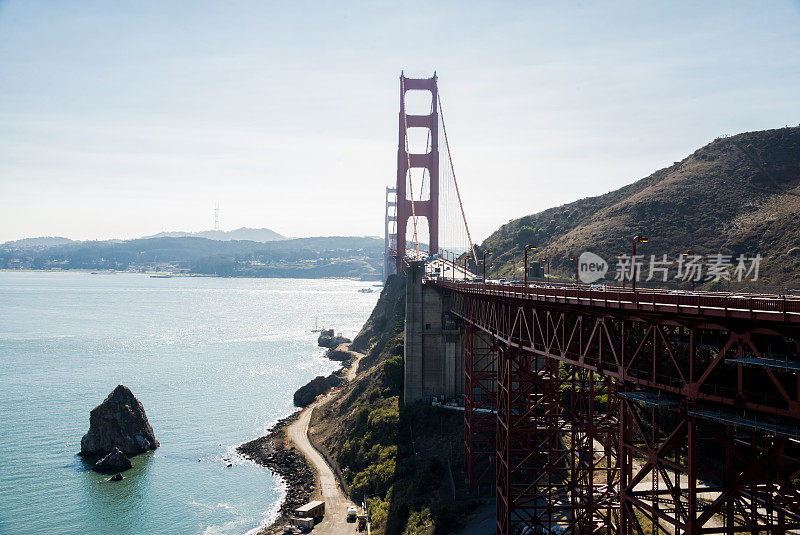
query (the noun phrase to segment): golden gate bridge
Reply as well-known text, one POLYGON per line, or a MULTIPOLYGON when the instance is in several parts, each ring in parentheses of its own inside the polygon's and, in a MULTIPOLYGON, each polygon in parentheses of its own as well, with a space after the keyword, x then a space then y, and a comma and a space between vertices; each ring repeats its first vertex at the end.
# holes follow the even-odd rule
MULTIPOLYGON (((471 488, 490 485, 496 496, 496 532, 500 534, 558 533, 669 534, 800 533, 800 299, 780 295, 709 292, 675 293, 663 289, 597 288, 575 284, 493 284, 474 281, 479 262, 470 234, 450 151, 436 76, 420 79, 401 76, 397 182, 386 194, 386 273, 412 273, 424 265, 420 291, 438 294, 440 314, 459 320, 460 337, 457 379, 464 406, 464 468, 471 488), (407 114, 406 95, 409 91, 430 92, 428 113, 407 114), (409 139, 411 129, 426 129, 424 150, 411 153, 409 139), (440 165, 440 133, 444 139, 444 165, 440 165)), ((441 373, 438 366, 425 365, 424 344, 406 344, 406 404, 438 393, 422 377, 411 390, 409 374, 441 373)), ((407 297, 406 338, 417 326, 407 297)), ((416 334, 435 335, 435 329, 416 334)))

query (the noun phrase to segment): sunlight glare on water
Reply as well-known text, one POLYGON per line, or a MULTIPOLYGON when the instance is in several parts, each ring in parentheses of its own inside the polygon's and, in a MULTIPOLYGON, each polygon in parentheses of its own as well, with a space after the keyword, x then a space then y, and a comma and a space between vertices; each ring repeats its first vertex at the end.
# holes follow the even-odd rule
POLYGON ((0 272, 0 533, 196 533, 246 533, 273 515, 284 490, 269 471, 235 456, 236 445, 263 434, 278 419, 292 413, 292 392, 317 375, 331 373, 338 365, 324 358, 316 343, 315 322, 352 338, 370 314, 379 293, 358 293, 374 283, 347 280, 243 279, 176 277, 160 280, 134 274, 40 273, 0 272), (77 453, 88 426, 89 412, 119 384, 127 385, 142 403, 161 446, 153 453, 137 456, 122 482, 106 484, 105 477, 88 470, 77 453))

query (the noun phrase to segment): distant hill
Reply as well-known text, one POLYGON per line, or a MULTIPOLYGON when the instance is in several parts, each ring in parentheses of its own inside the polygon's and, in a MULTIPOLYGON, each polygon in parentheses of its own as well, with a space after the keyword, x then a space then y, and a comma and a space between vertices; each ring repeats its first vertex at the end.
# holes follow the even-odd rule
POLYGON ((167 237, 125 240, 71 242, 39 249, 0 248, 0 269, 88 269, 146 271, 151 270, 181 270, 195 273, 233 276, 317 278, 334 276, 338 277, 379 278, 383 260, 383 239, 372 237, 353 237, 335 236, 292 239, 267 242, 236 240, 223 241, 197 237, 167 237))
POLYGON ((482 243, 481 248, 495 250, 493 265, 504 266, 502 272, 510 272, 509 260, 521 261, 525 244, 538 245, 537 257, 550 256, 552 271, 568 277, 574 266, 567 258, 576 253, 592 251, 611 261, 617 253, 630 254, 632 237, 638 234, 649 237, 649 243, 641 246, 636 253, 660 256, 666 253, 671 259, 690 248, 697 254, 761 254, 763 258, 759 283, 743 285, 741 290, 800 288, 800 127, 745 133, 718 139, 671 166, 627 186, 603 195, 584 199, 511 221, 501 227, 482 243))
POLYGON ((35 238, 26 238, 13 241, 10 241, 0 244, 0 247, 8 249, 41 249, 73 243, 73 240, 62 237, 37 237, 35 238))
POLYGON ((265 228, 256 229, 252 228, 243 227, 238 229, 229 231, 211 230, 196 232, 184 232, 180 231, 170 232, 163 232, 150 236, 143 237, 142 239, 170 237, 197 237, 220 241, 225 241, 242 240, 258 242, 266 242, 286 240, 287 238, 269 229, 265 228))

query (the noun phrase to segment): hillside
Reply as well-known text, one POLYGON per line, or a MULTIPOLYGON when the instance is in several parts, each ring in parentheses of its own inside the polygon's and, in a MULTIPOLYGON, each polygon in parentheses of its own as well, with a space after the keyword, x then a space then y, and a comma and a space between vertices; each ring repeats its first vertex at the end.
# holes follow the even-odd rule
POLYGON ((163 232, 151 236, 147 236, 142 239, 169 237, 197 237, 221 241, 246 240, 244 241, 266 242, 286 240, 287 238, 267 228, 259 228, 259 229, 243 227, 238 229, 229 231, 213 230, 209 230, 197 232, 185 232, 181 231, 163 232))
POLYGON ((0 269, 76 269, 138 271, 157 270, 182 271, 208 275, 266 277, 297 277, 304 278, 335 277, 378 278, 382 267, 383 241, 377 238, 332 236, 263 242, 238 240, 223 241, 194 237, 169 237, 148 239, 70 242, 45 248, 35 248, 11 246, 0 248, 0 269))
POLYGON ((539 246, 535 258, 550 257, 552 274, 570 277, 574 268, 568 257, 586 251, 597 253, 611 263, 617 253, 631 253, 631 239, 637 234, 649 237, 649 242, 638 249, 637 254, 667 255, 671 259, 690 248, 696 254, 762 255, 760 279, 757 283, 731 284, 730 289, 775 290, 800 287, 800 127, 746 133, 718 139, 671 166, 613 192, 581 200, 510 221, 484 241, 479 250, 494 250, 493 273, 510 273, 510 260, 521 261, 525 244, 539 246))
POLYGON ((34 238, 25 238, 7 242, 0 244, 0 249, 42 249, 72 243, 74 241, 63 237, 36 237, 34 238))

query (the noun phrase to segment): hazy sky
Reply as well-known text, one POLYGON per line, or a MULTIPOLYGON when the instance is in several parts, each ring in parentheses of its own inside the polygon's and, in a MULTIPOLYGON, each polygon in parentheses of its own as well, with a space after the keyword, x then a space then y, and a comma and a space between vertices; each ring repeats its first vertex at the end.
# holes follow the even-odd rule
POLYGON ((267 227, 286 235, 382 234, 384 189, 395 177, 400 70, 419 77, 437 71, 455 163, 474 236, 480 240, 509 219, 584 197, 609 191, 677 161, 719 135, 800 124, 800 1, 640 2, 450 2, 154 1, 0 0, 0 241, 40 235, 60 235, 76 239, 129 238, 167 230, 201 230, 213 227, 213 205, 219 202, 221 228, 267 227))

